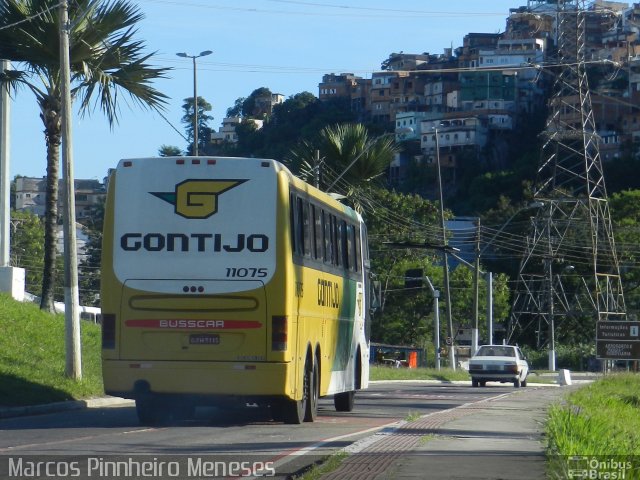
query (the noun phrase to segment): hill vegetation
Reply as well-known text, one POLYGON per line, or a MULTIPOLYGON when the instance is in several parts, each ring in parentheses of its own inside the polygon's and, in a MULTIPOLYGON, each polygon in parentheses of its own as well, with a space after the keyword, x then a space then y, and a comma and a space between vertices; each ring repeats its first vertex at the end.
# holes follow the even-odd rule
POLYGON ((100 353, 100 326, 82 321, 81 326, 82 334, 83 378, 79 383, 65 377, 65 324, 63 315, 54 315, 41 311, 36 304, 17 302, 6 294, 0 294, 0 384, 0 407, 24 406, 99 396, 103 394, 100 353))

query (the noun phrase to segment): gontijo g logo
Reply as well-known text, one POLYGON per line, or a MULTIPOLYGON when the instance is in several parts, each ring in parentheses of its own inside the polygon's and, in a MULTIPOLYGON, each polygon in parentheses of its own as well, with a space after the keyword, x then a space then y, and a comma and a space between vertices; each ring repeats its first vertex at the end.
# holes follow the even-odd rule
POLYGON ((218 180, 204 179, 196 179, 192 180, 186 180, 176 185, 174 192, 148 192, 153 195, 175 206, 175 213, 183 217, 191 219, 205 219, 217 213, 218 209, 218 196, 223 193, 247 181, 248 180, 216 179, 218 180))

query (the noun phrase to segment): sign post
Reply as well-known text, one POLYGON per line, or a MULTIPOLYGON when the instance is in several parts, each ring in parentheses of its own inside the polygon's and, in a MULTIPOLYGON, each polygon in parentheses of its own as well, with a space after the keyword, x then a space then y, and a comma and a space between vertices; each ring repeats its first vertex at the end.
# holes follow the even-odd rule
POLYGON ((598 359, 627 360, 640 360, 640 322, 624 321, 601 321, 597 323, 596 336, 596 355, 598 359))

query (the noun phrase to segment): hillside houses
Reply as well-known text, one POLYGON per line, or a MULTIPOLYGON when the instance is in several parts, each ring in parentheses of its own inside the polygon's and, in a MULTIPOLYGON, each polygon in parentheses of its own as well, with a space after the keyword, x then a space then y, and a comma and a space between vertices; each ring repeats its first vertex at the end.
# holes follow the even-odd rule
MULTIPOLYGON (((421 154, 399 155, 391 166, 391 183, 403 180, 403 172, 409 163, 417 160, 429 164, 433 163, 435 154, 435 133, 437 129, 442 167, 455 169, 458 163, 456 159, 461 153, 481 161, 502 165, 505 159, 488 157, 503 154, 505 149, 482 150, 490 141, 521 126, 526 129, 531 114, 544 108, 554 79, 552 70, 545 68, 555 60, 556 48, 555 41, 556 33, 555 1, 529 0, 527 6, 510 9, 504 34, 470 33, 465 36, 462 46, 452 51, 448 48, 441 55, 402 53, 392 53, 382 63, 381 70, 372 74, 369 80, 350 73, 325 74, 319 84, 319 100, 347 98, 361 121, 379 123, 395 129, 397 141, 418 143, 421 154)), ((632 4, 599 0, 592 5, 586 15, 586 49, 591 71, 594 115, 602 146, 602 157, 605 161, 619 158, 623 144, 636 142, 640 136, 638 105, 640 96, 640 3, 632 4)))
MULTIPOLYGON (((46 177, 37 178, 20 176, 15 178, 15 188, 14 201, 16 210, 22 210, 27 211, 43 217, 45 209, 46 187, 46 177)), ((85 218, 90 217, 92 213, 92 209, 102 202, 103 202, 106 196, 106 189, 104 184, 97 180, 86 180, 76 179, 74 183, 75 195, 76 219, 80 222, 85 218)), ((58 201, 59 211, 62 211, 62 196, 58 201)), ((62 191, 62 180, 59 180, 60 188, 62 191)))

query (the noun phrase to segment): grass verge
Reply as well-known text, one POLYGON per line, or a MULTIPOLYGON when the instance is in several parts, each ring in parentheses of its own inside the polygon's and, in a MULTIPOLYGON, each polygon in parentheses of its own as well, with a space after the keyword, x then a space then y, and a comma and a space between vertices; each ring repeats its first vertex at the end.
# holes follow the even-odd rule
POLYGON ((443 369, 439 370, 432 368, 392 368, 384 366, 374 366, 372 365, 370 369, 370 380, 429 380, 452 381, 470 381, 470 376, 466 370, 460 369, 454 371, 450 369, 443 369))
POLYGON ((103 395, 100 352, 100 326, 81 321, 83 376, 82 380, 75 381, 65 376, 65 323, 63 315, 53 315, 43 312, 34 304, 17 302, 6 294, 0 294, 0 375, 0 407, 32 405, 103 395))
MULTIPOLYGON (((628 462, 637 467, 637 459, 640 454, 640 376, 632 374, 618 374, 605 377, 570 394, 564 403, 554 405, 550 408, 546 428, 548 439, 548 452, 552 474, 564 475, 573 468, 577 458, 595 459, 599 461, 615 460, 621 464, 628 462)), ((628 472, 625 477, 605 477, 608 478, 640 478, 639 471, 628 472)))

